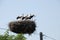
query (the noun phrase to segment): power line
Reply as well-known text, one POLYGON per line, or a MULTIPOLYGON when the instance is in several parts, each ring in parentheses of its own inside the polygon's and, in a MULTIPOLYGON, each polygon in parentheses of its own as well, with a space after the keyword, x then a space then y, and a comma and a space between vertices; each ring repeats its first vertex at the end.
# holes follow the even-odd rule
POLYGON ((6 30, 8 29, 2 28, 0 28, 2 30, 6 30))
POLYGON ((42 35, 49 38, 53 40, 57 40, 56 39, 46 35, 42 35))

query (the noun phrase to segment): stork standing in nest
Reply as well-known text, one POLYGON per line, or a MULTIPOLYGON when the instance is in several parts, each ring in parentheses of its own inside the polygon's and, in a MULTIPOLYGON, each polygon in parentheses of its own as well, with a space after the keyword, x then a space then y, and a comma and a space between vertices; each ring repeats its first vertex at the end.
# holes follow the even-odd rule
POLYGON ((35 15, 30 15, 29 17, 25 17, 26 20, 29 19, 33 18, 35 15))

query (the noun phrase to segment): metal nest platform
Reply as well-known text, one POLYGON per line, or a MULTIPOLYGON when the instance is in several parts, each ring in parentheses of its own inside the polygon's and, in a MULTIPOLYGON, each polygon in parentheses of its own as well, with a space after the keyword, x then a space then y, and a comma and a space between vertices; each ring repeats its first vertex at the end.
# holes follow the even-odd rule
POLYGON ((20 34, 18 33, 28 34, 32 34, 36 29, 36 25, 34 21, 29 20, 26 20, 22 21, 18 21, 10 22, 9 25, 10 31, 15 32, 13 33, 17 33, 20 34))

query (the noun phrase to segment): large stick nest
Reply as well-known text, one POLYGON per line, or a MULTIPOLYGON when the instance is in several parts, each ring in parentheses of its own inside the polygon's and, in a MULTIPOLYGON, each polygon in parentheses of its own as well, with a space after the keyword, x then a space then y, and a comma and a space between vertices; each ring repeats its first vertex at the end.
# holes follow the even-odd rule
POLYGON ((21 33, 26 34, 26 33, 30 34, 34 32, 36 27, 36 25, 34 21, 28 21, 24 20, 26 21, 18 21, 10 22, 9 25, 10 30, 15 33, 21 33))

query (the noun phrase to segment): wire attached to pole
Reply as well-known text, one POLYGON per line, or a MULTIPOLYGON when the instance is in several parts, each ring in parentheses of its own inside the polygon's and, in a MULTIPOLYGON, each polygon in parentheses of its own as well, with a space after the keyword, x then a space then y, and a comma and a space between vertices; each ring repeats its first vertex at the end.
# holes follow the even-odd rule
POLYGON ((2 28, 0 28, 2 30, 6 30, 8 29, 2 28))
POLYGON ((57 40, 53 38, 46 35, 42 35, 49 38, 53 40, 57 40))

